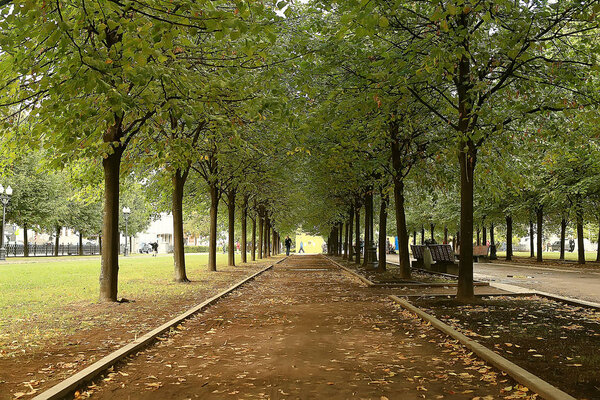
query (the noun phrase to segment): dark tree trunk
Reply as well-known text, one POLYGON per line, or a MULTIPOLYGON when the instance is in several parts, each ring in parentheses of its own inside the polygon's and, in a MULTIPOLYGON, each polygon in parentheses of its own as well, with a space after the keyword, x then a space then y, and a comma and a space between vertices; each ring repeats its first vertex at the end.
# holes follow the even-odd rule
POLYGON ((241 262, 246 264, 247 260, 247 217, 248 201, 248 197, 245 195, 243 199, 241 214, 241 262))
POLYGON ((485 247, 487 244, 487 229, 485 225, 483 225, 482 228, 482 243, 485 247))
POLYGON ((535 257, 534 244, 534 225, 532 220, 530 219, 529 223, 530 237, 530 258, 531 258, 535 257))
POLYGON ((456 251, 457 241, 456 242, 457 237, 455 234, 452 238, 452 248, 455 252, 456 251))
POLYGON ((228 266, 235 266, 235 250, 236 252, 235 243, 235 212, 236 190, 232 189, 227 192, 228 221, 228 266))
POLYGON ((343 252, 343 256, 342 254, 343 259, 348 259, 348 237, 349 239, 348 230, 349 226, 348 222, 345 223, 344 232, 344 237, 343 252))
POLYGON ((272 232, 272 254, 275 255, 277 254, 276 245, 276 234, 277 236, 275 229, 273 229, 272 232))
POLYGON ((565 246, 566 232, 567 222, 566 218, 563 217, 561 220, 560 242, 560 254, 559 259, 564 261, 565 259, 565 246))
POLYGON ((251 253, 251 261, 256 261, 256 220, 257 216, 253 216, 255 217, 252 220, 252 241, 251 248, 252 246, 251 253))
POLYGON ((183 171, 181 169, 177 169, 172 177, 173 190, 172 201, 173 229, 173 247, 174 269, 174 282, 189 282, 186 272, 184 245, 183 216, 183 205, 184 187, 190 169, 183 171))
POLYGON ((413 232, 413 245, 417 245, 417 234, 416 230, 414 231, 413 232))
MULTIPOLYGON (((410 279, 411 275, 410 260, 410 256, 408 244, 409 238, 406 223, 405 208, 404 185, 403 180, 398 179, 394 179, 394 195, 396 219, 396 227, 398 239, 398 250, 400 274, 402 279, 410 279)), ((413 244, 416 244, 416 231, 414 231, 413 244)))
POLYGON ((539 206, 536 210, 537 222, 537 261, 542 263, 543 259, 543 206, 539 206))
POLYGON ((360 265, 361 263, 361 259, 360 238, 360 207, 357 205, 355 209, 355 231, 356 235, 355 244, 355 263, 360 265))
POLYGON ((342 256, 343 254, 343 222, 339 222, 338 227, 338 232, 339 236, 338 243, 338 256, 342 256))
POLYGON ((217 240, 217 223, 218 211, 219 195, 219 191, 215 184, 210 186, 210 195, 211 199, 210 210, 210 218, 209 241, 209 248, 208 271, 217 271, 216 264, 217 240))
POLYGON ((374 239, 374 232, 373 191, 370 187, 365 196, 365 238, 364 245, 365 251, 363 263, 363 267, 366 269, 377 269, 377 254, 374 239))
POLYGON ((448 236, 448 229, 446 225, 444 227, 444 235, 443 244, 447 244, 449 243, 448 236))
POLYGON ((457 298, 462 301, 472 301, 474 298, 473 275, 473 212, 474 172, 476 161, 476 150, 472 142, 467 142, 460 145, 459 161, 461 170, 461 197, 460 248, 459 271, 457 298))
MULTIPOLYGON (((100 234, 98 238, 99 244, 99 252, 102 253, 102 237, 100 234)), ((58 253, 57 254, 58 256, 58 253)))
POLYGON ((479 246, 481 245, 480 234, 481 233, 480 228, 481 227, 477 226, 476 231, 476 245, 479 246))
POLYGON ((102 235, 104 239, 102 254, 100 281, 100 301, 117 302, 118 280, 118 276, 119 266, 118 261, 120 248, 119 221, 119 215, 120 213, 119 204, 120 165, 123 148, 118 146, 113 153, 103 159, 104 179, 104 204, 103 227, 102 235))
POLYGON ((581 203, 579 198, 576 205, 577 209, 577 232, 578 254, 578 264, 585 264, 585 251, 584 244, 583 221, 583 211, 581 203))
POLYGON ((493 223, 490 226, 490 260, 496 260, 497 258, 495 239, 495 227, 493 223))
POLYGON ((267 259, 270 255, 270 243, 269 245, 270 239, 269 241, 270 233, 270 221, 268 217, 269 216, 265 217, 264 229, 263 240, 263 257, 267 259))
POLYGON ((263 244, 264 224, 264 220, 262 216, 262 213, 259 213, 258 218, 258 230, 259 234, 258 239, 258 258, 261 259, 263 258, 263 244))
POLYGON ((379 220, 379 248, 378 271, 381 272, 386 271, 387 251, 387 205, 389 200, 387 196, 381 196, 381 202, 379 220))
POLYGON ((54 256, 57 257, 58 257, 59 253, 59 243, 61 228, 62 227, 58 226, 56 228, 56 236, 55 241, 54 256))
POLYGON ((513 252, 512 239, 512 235, 513 225, 512 216, 508 215, 506 217, 506 232, 507 230, 506 239, 506 261, 511 261, 512 259, 513 252))
MULTIPOLYGON (((81 256, 83 256, 83 239, 82 234, 80 231, 79 236, 78 251, 78 255, 81 256)), ((127 244, 127 237, 126 239, 126 246, 127 244)))
POLYGON ((435 225, 432 223, 430 223, 430 233, 431 237, 430 237, 432 242, 436 241, 435 240, 434 235, 434 231, 435 225))
POLYGON ((352 205, 349 213, 348 244, 348 259, 349 261, 353 261, 354 256, 353 239, 353 234, 354 212, 354 205, 352 205))
POLYGON ((422 224, 421 231, 421 243, 419 244, 424 245, 425 241, 424 236, 425 238, 425 232, 424 227, 422 224))
POLYGON ((29 257, 28 238, 28 231, 27 233, 28 228, 27 227, 27 223, 24 223, 23 225, 24 237, 24 257, 29 257))
POLYGON ((599 229, 598 238, 598 242, 597 253, 596 262, 600 262, 600 218, 598 218, 599 229))

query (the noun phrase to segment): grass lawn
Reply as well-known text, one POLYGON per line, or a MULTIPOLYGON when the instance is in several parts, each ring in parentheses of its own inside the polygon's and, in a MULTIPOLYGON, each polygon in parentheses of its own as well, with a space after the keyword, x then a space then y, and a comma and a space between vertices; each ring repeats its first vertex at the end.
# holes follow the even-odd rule
MULTIPOLYGON (((558 260, 561 252, 543 252, 543 258, 550 260, 558 260)), ((578 255, 576 251, 572 252, 567 251, 565 254, 565 259, 572 261, 577 261, 578 255)), ((596 252, 586 252, 585 257, 587 261, 596 261, 596 252)), ((513 252, 514 257, 518 257, 529 258, 530 254, 529 252, 513 252)), ((506 252, 502 252, 498 251, 496 255, 500 258, 504 258, 506 256, 506 252)))
MULTIPOLYGON (((202 291, 214 292, 250 274, 255 267, 226 267, 227 254, 217 254, 218 271, 214 273, 206 270, 208 254, 188 254, 186 258, 187 272, 192 284, 173 283, 173 260, 171 255, 162 255, 155 257, 144 255, 120 258, 119 283, 119 298, 134 300, 129 307, 122 304, 120 308, 99 303, 99 284, 100 260, 99 256, 23 259, 10 259, 0 267, 0 357, 7 346, 14 349, 24 344, 38 342, 74 332, 85 327, 96 325, 96 321, 101 324, 129 308, 160 307, 166 303, 185 299, 193 303, 196 295, 202 291)), ((241 259, 238 253, 235 260, 241 259)))

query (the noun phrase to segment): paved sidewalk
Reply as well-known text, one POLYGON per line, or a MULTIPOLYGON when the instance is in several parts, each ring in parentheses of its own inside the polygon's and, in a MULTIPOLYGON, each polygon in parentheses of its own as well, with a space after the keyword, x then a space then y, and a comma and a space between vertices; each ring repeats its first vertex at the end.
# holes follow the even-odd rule
POLYGON ((399 308, 387 298, 359 285, 357 281, 320 256, 293 256, 181 326, 177 332, 118 367, 96 386, 91 387, 92 398, 109 399, 242 399, 390 399, 450 398, 454 399, 499 398, 510 396, 502 388, 515 387, 515 382, 472 356, 463 347, 399 308))

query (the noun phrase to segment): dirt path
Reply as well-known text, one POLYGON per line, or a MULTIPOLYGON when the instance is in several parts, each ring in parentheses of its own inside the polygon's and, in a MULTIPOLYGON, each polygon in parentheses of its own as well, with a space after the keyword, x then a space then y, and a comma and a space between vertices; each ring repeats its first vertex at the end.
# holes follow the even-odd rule
POLYGON ((500 398, 516 394, 503 390, 517 387, 512 380, 469 355, 462 347, 447 339, 406 312, 399 309, 387 299, 363 287, 321 256, 293 256, 188 322, 158 344, 142 352, 119 367, 85 393, 101 399, 193 399, 197 398, 224 399, 317 399, 324 398, 347 399, 417 399, 421 398, 484 399, 500 398))

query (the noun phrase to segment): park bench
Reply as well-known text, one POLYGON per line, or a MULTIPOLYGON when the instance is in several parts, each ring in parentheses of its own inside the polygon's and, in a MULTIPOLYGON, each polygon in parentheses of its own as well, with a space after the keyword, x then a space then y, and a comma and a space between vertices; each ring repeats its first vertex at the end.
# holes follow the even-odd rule
MULTIPOLYGON (((488 245, 481 245, 479 246, 473 246, 473 261, 476 262, 488 262, 489 260, 489 252, 490 246, 488 245)), ((461 256, 460 255, 460 248, 459 246, 456 253, 457 257, 461 256)))
POLYGON ((455 262, 454 252, 452 248, 449 244, 429 244, 425 245, 411 245, 413 257, 417 260, 412 262, 412 268, 422 268, 437 272, 450 273, 457 273, 457 265, 455 262), (430 259, 428 259, 427 251, 430 255, 430 259))

